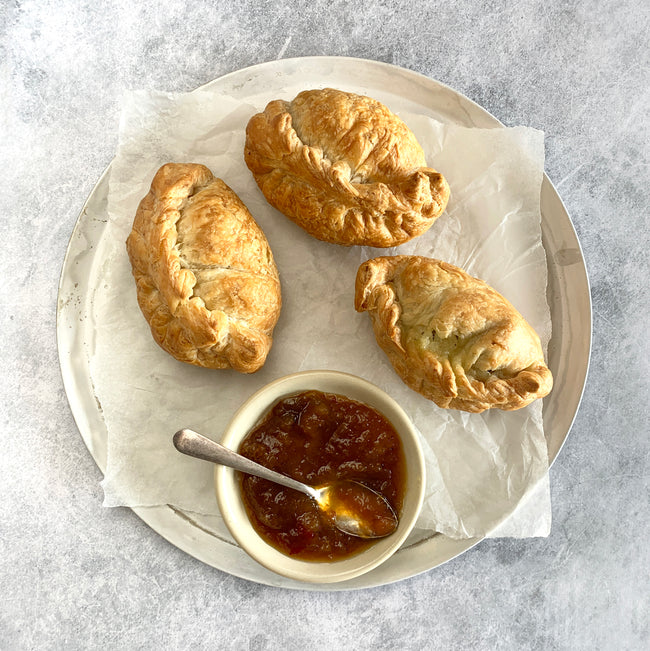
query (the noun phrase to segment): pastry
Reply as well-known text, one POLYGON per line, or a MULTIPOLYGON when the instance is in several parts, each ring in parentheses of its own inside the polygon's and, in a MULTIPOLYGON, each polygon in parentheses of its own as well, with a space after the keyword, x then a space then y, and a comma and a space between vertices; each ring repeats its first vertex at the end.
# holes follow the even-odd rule
POLYGON ((382 104, 371 98, 332 89, 302 91, 292 102, 276 100, 269 103, 264 111, 253 116, 246 128, 245 160, 262 192, 270 203, 311 235, 321 240, 343 245, 364 245, 376 247, 397 246, 425 232, 446 208, 450 189, 443 175, 426 166, 424 152, 408 127, 382 104))
POLYGON ((279 277, 266 237, 238 196, 203 165, 169 163, 160 168, 153 179, 150 191, 140 203, 126 244, 137 288, 137 299, 155 340, 163 349, 181 361, 209 368, 231 368, 244 373, 254 372, 263 365, 272 344, 272 332, 280 314, 281 300, 279 277))
POLYGON ((533 329, 506 299, 484 282, 472 277, 461 269, 441 261, 417 256, 376 257, 363 263, 357 273, 355 289, 355 310, 369 312, 377 342, 387 355, 397 373, 407 385, 441 407, 477 412, 492 408, 514 410, 548 394, 552 387, 552 375, 545 363, 539 338, 533 329))

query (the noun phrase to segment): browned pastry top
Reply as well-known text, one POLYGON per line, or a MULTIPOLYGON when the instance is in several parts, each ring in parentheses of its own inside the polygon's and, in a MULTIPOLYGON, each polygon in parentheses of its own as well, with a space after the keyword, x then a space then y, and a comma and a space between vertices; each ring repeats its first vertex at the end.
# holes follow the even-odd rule
POLYGON ((405 383, 441 407, 476 412, 495 407, 505 410, 518 409, 549 393, 552 387, 552 375, 545 363, 539 338, 533 329, 506 299, 484 282, 469 275, 458 267, 433 259, 416 256, 377 257, 362 264, 358 270, 355 289, 355 306, 358 311, 368 311, 372 320, 376 339, 405 383))
POLYGON ((127 240, 127 249, 136 283, 138 302, 157 343, 178 360, 211 368, 230 368, 247 373, 258 370, 264 363, 272 343, 272 332, 280 314, 281 302, 279 277, 268 242, 246 207, 231 189, 202 165, 169 163, 160 168, 152 181, 151 188, 138 207, 132 230, 127 240))
POLYGON ((414 135, 404 123, 381 103, 371 98, 332 89, 302 91, 292 102, 276 100, 269 103, 264 112, 253 115, 246 128, 245 160, 267 200, 315 238, 337 244, 388 247, 399 245, 425 232, 445 209, 449 198, 449 187, 443 176, 426 165, 425 156, 414 135))

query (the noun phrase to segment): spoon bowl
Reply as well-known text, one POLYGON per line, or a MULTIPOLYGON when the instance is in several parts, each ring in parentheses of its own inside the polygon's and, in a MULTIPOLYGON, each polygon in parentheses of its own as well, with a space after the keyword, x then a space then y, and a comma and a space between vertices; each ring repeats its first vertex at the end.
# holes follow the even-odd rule
POLYGON ((359 482, 351 480, 338 480, 314 489, 317 495, 315 499, 319 507, 329 518, 338 529, 352 536, 369 539, 381 538, 390 535, 397 529, 399 521, 396 513, 388 501, 379 493, 359 482))
POLYGON ((265 467, 189 429, 183 429, 176 432, 173 437, 173 442, 177 450, 184 454, 229 467, 242 472, 260 477, 306 494, 312 499, 335 527, 346 533, 357 537, 373 539, 388 536, 398 528, 398 518, 393 508, 382 495, 359 482, 348 480, 338 480, 317 487, 313 487, 265 467))

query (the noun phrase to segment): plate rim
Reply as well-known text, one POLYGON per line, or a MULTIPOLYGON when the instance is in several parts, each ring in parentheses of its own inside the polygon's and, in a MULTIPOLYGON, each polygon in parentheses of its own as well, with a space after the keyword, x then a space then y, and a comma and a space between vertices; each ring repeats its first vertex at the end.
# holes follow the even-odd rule
MULTIPOLYGON (((219 567, 202 557, 201 553, 188 544, 160 529, 159 519, 160 511, 182 517, 174 507, 167 505, 156 507, 130 507, 133 512, 157 533, 169 542, 183 551, 214 568, 244 579, 271 586, 308 590, 347 590, 377 587, 415 576, 439 566, 462 554, 480 542, 484 537, 453 541, 451 553, 442 561, 399 576, 360 585, 313 585, 288 585, 272 576, 267 580, 252 577, 236 568, 219 567)), ((70 360, 66 359, 62 345, 64 323, 63 310, 65 306, 63 294, 75 241, 81 232, 83 219, 96 193, 103 183, 107 183, 112 164, 112 159, 102 173, 86 199, 76 220, 64 256, 58 283, 56 321, 56 338, 60 373, 71 412, 83 441, 103 475, 105 471, 105 450, 103 459, 83 425, 81 417, 83 410, 72 387, 74 371, 70 369, 70 360)), ((194 89, 200 90, 217 83, 225 83, 232 78, 298 62, 309 62, 314 65, 321 63, 346 62, 357 65, 374 66, 400 75, 411 76, 422 84, 431 92, 437 87, 446 90, 472 106, 487 124, 477 128, 499 128, 505 126, 494 116, 474 101, 447 85, 419 72, 390 63, 362 58, 339 56, 307 56, 263 62, 228 72, 194 89)), ((570 422, 560 444, 549 459, 549 470, 565 444, 577 416, 587 382, 590 364, 593 332, 593 312, 588 272, 582 248, 570 216, 556 188, 544 171, 541 192, 543 198, 545 183, 548 192, 559 205, 566 219, 563 227, 568 227, 579 253, 582 272, 589 319, 585 358, 581 374, 581 385, 570 422)), ((438 534, 410 546, 418 547, 437 537, 452 540, 438 534)), ((547 245, 543 244, 547 255, 547 270, 551 268, 547 245)), ((544 211, 540 208, 543 238, 544 211)), ((549 310, 553 324, 553 310, 549 301, 549 310)), ((373 576, 372 572, 364 577, 369 578, 373 576)), ((98 402, 99 414, 102 407, 98 402)))

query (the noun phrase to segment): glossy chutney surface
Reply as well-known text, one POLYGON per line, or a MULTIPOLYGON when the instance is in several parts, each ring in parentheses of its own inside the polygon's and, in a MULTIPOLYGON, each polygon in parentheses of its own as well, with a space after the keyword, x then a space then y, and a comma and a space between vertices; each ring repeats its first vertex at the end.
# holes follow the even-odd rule
MULTIPOLYGON (((241 454, 265 466, 312 486, 318 486, 337 479, 348 479, 361 482, 384 496, 398 515, 402 507, 406 483, 406 466, 400 438, 390 421, 373 408, 340 395, 311 390, 286 397, 278 401, 247 436, 238 448, 241 454)), ((243 474, 241 478, 242 495, 251 523, 261 537, 285 554, 305 560, 318 561, 334 561, 357 554, 371 545, 374 541, 365 540, 339 531, 308 496, 257 477, 243 474)))

